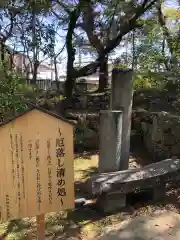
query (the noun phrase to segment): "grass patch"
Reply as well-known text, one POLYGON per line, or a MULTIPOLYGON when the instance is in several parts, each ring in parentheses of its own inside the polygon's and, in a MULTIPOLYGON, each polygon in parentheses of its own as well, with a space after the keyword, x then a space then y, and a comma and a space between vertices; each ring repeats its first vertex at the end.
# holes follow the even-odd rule
POLYGON ((97 171, 98 163, 98 156, 97 154, 95 155, 90 155, 92 156, 86 155, 78 155, 75 159, 74 164, 75 176, 75 181, 83 181, 87 179, 87 177, 88 177, 94 173, 98 172, 97 171))

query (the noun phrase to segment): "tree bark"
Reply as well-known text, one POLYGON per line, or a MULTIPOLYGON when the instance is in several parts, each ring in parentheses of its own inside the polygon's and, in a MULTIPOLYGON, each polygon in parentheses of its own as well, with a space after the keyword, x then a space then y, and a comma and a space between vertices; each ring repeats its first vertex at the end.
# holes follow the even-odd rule
POLYGON ((37 79, 37 73, 39 64, 37 59, 38 55, 37 37, 36 28, 36 20, 35 5, 35 1, 33 1, 32 8, 32 35, 33 51, 33 73, 32 84, 34 84, 35 86, 37 79))
POLYGON ((67 73, 65 85, 65 108, 66 108, 72 104, 72 96, 75 80, 73 72, 73 67, 75 51, 73 51, 70 55, 70 53, 68 54, 67 69, 67 73))
POLYGON ((100 63, 99 76, 99 85, 98 92, 104 92, 105 90, 108 86, 108 59, 107 57, 100 63))
MULTIPOLYGON (((57 65, 57 56, 54 56, 54 61, 55 75, 55 80, 58 94, 60 92, 60 88, 58 76, 57 65)), ((55 53, 54 52, 54 54, 55 54, 55 53)))
POLYGON ((39 63, 37 60, 37 58, 34 62, 33 67, 33 73, 32 84, 36 85, 37 79, 37 75, 38 71, 39 63))
POLYGON ((67 75, 65 85, 65 106, 63 107, 67 108, 69 104, 70 106, 72 102, 72 97, 73 89, 76 77, 75 78, 74 69, 75 52, 75 48, 73 46, 73 36, 74 30, 76 26, 76 23, 80 15, 81 11, 80 11, 83 1, 80 1, 76 9, 71 12, 70 14, 70 18, 68 26, 68 30, 66 38, 66 42, 67 56, 68 54, 67 61, 67 75))
POLYGON ((4 63, 5 57, 5 46, 4 42, 1 42, 1 62, 4 63))

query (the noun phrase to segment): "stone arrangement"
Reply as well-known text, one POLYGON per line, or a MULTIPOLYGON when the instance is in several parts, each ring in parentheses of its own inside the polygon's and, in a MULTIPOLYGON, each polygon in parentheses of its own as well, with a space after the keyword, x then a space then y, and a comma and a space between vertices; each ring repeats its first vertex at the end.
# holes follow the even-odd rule
POLYGON ((98 94, 98 93, 94 95, 83 93, 85 94, 75 94, 73 97, 73 103, 72 108, 73 110, 86 109, 90 110, 97 111, 104 109, 108 109, 109 105, 109 93, 98 94))
POLYGON ((76 125, 74 128, 74 141, 75 151, 80 149, 83 150, 83 149, 90 150, 97 150, 99 147, 99 114, 98 114, 94 112, 83 113, 79 112, 71 112, 69 111, 66 116, 67 118, 72 120, 75 121, 76 125))
POLYGON ((168 159, 163 161, 151 164, 141 169, 132 169, 121 171, 114 172, 110 173, 104 173, 95 175, 88 179, 86 183, 88 193, 92 196, 99 196, 99 206, 103 211, 108 212, 114 211, 118 208, 126 207, 126 196, 128 193, 137 192, 144 190, 151 189, 153 190, 153 196, 154 200, 161 200, 165 195, 166 187, 165 189, 167 183, 178 182, 180 179, 180 159, 168 159))
MULTIPOLYGON (((175 158, 157 162, 140 169, 128 169, 129 162, 131 121, 133 114, 133 127, 140 130, 138 131, 142 133, 146 148, 153 153, 153 157, 156 157, 158 146, 164 147, 166 138, 165 134, 172 133, 172 122, 176 119, 171 115, 171 119, 164 113, 148 113, 144 111, 139 112, 139 115, 135 113, 132 114, 133 84, 133 72, 128 69, 124 71, 122 70, 114 69, 112 73, 112 84, 110 105, 110 109, 105 111, 101 111, 100 118, 100 152, 98 170, 99 168, 99 174, 90 177, 86 183, 86 189, 90 197, 97 197, 97 203, 100 209, 106 212, 112 212, 118 209, 126 206, 126 197, 128 193, 151 189, 153 193, 154 200, 164 199, 167 182, 168 183, 180 180, 180 159, 175 158)), ((177 131, 173 136, 177 135, 177 131)))
POLYGON ((155 112, 151 113, 147 111, 135 111, 132 115, 132 119, 133 127, 137 132, 141 134, 145 147, 152 157, 154 161, 158 161, 173 156, 180 156, 180 117, 166 112, 155 112))

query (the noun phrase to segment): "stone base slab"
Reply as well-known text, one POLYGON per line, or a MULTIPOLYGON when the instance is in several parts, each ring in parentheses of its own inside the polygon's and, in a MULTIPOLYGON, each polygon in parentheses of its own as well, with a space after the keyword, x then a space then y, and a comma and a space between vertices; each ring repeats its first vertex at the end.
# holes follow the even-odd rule
POLYGON ((126 196, 121 193, 117 192, 113 192, 115 193, 103 194, 98 197, 97 204, 97 206, 99 210, 104 212, 105 213, 113 213, 125 207, 126 205, 126 196))

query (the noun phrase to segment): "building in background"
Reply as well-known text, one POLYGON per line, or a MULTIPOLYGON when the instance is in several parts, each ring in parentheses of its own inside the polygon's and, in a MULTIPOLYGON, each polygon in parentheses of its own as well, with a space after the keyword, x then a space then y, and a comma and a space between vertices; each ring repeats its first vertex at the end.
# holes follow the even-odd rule
MULTIPOLYGON (((31 64, 29 58, 25 54, 21 53, 15 53, 14 55, 13 53, 13 58, 14 68, 19 71, 22 72, 26 72, 27 70, 28 74, 29 72, 28 79, 32 79, 33 74, 32 73, 31 64)), ((39 65, 37 72, 37 80, 47 79, 52 81, 55 80, 55 74, 54 67, 49 64, 45 62, 41 62, 39 65)))
MULTIPOLYGON (((52 83, 54 80, 55 82, 55 71, 53 66, 52 65, 45 62, 41 62, 38 67, 37 72, 37 78, 36 82, 39 88, 45 90, 51 89, 52 83)), ((31 84, 31 80, 33 79, 33 74, 30 59, 26 55, 22 53, 17 52, 13 54, 13 61, 14 67, 17 71, 22 73, 25 75, 26 81, 27 84, 31 84)))
MULTIPOLYGON (((38 67, 37 72, 37 82, 36 82, 39 88, 44 90, 53 89, 51 88, 56 89, 57 83, 56 85, 55 78, 56 80, 55 73, 55 69, 53 65, 48 63, 44 61, 45 62, 42 61, 38 67)), ((8 56, 12 55, 11 56, 13 64, 13 68, 19 72, 24 74, 27 83, 30 84, 33 77, 33 76, 30 59, 26 54, 20 52, 14 51, 8 46, 7 45, 8 52, 8 56)), ((97 72, 91 75, 79 78, 78 78, 76 82, 79 83, 85 82, 90 85, 99 87, 98 86, 99 82, 99 72, 97 69, 97 72)), ((58 80, 62 86, 66 79, 66 61, 65 61, 60 64, 57 64, 57 70, 58 80)), ((90 63, 91 62, 84 59, 81 59, 81 62, 75 63, 75 67, 82 67, 90 63)), ((108 76, 109 82, 109 85, 111 81, 112 69, 112 61, 109 61, 108 72, 109 72, 108 76)))

